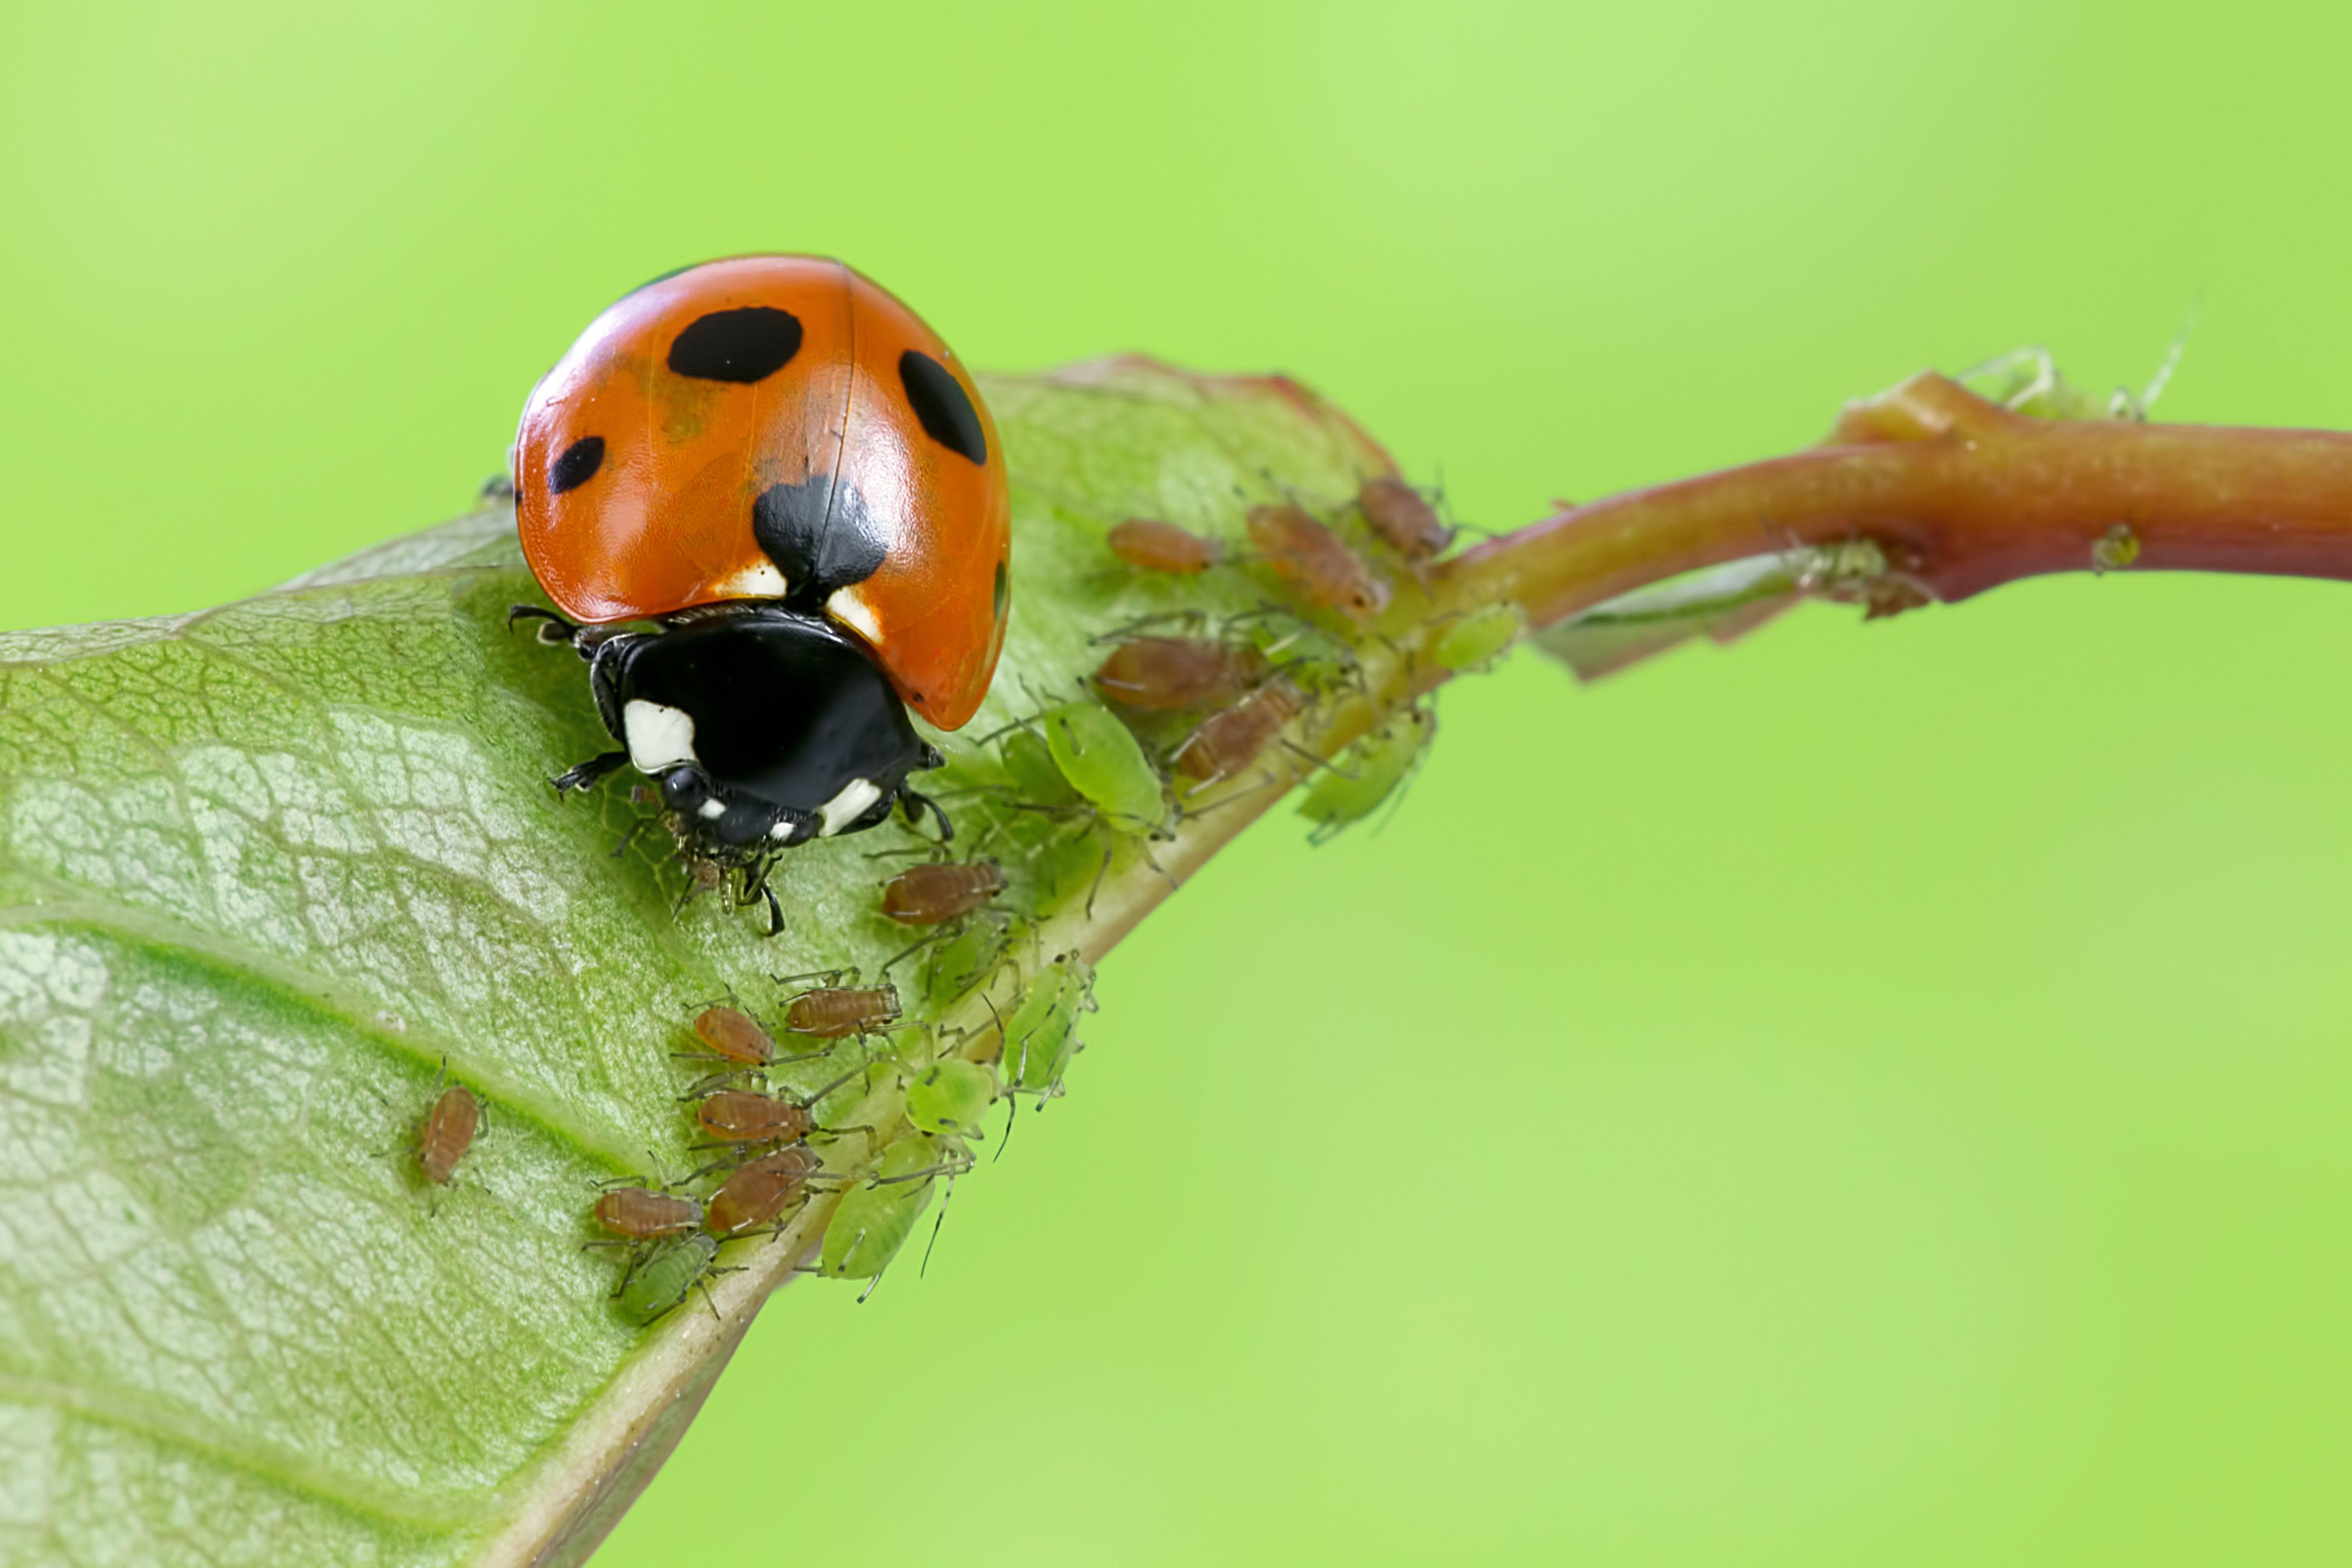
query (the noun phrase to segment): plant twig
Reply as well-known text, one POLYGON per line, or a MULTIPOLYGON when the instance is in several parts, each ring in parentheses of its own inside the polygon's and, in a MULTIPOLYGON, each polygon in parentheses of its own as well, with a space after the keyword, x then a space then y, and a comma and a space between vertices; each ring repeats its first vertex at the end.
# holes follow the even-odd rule
POLYGON ((2135 567, 2352 578, 2352 434, 2034 417, 2006 411, 1934 373, 1924 373, 1881 395, 1847 405, 1828 443, 1815 449, 1578 506, 1464 553, 1442 570, 1436 595, 1450 606, 1516 599, 1538 629, 1625 592, 1687 571, 1789 547, 1867 539, 1881 546, 1893 581, 1880 614, 1933 599, 1948 603, 2029 575, 2095 567, 2094 550, 2120 525, 2137 548, 2135 567))

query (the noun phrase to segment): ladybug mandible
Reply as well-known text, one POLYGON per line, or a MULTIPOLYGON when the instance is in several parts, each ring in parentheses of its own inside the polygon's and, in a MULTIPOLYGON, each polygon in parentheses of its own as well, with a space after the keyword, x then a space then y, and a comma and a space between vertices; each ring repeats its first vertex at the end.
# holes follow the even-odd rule
POLYGON ((909 723, 907 706, 946 731, 966 723, 987 692, 1006 632, 1010 539, 1009 489, 992 421, 967 372, 936 334, 896 298, 837 260, 757 255, 698 265, 647 283, 602 313, 529 396, 513 453, 518 524, 529 565, 566 618, 527 605, 514 615, 542 619, 541 640, 570 645, 587 661, 598 714, 619 745, 556 778, 558 791, 588 788, 627 763, 657 782, 671 830, 689 858, 744 868, 747 899, 772 850, 883 823, 895 805, 947 817, 906 781, 941 760, 909 723))

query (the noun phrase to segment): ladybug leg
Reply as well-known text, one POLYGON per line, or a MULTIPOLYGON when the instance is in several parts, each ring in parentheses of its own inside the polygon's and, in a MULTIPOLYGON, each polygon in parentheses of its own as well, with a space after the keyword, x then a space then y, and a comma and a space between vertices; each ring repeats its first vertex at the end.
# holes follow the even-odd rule
POLYGON ((532 605, 520 604, 510 606, 507 619, 509 632, 520 622, 530 620, 540 622, 535 633, 538 641, 549 646, 573 646, 583 628, 551 609, 532 605))
POLYGON ((630 761, 626 751, 614 751, 604 753, 574 766, 550 781, 560 796, 571 791, 585 792, 630 761))
POLYGON ((902 784, 898 792, 899 802, 909 827, 919 826, 923 810, 928 810, 937 820, 941 835, 941 843, 952 842, 954 832, 952 823, 936 800, 902 784))

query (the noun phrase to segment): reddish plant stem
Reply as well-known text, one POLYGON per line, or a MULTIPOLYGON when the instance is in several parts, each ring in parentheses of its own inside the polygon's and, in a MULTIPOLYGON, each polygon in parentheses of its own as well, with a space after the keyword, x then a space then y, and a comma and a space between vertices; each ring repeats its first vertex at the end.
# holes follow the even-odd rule
POLYGON ((1689 570, 1790 547, 1866 538, 1877 543, 1912 598, 1953 601, 2031 574, 2092 568, 2094 545, 2122 523, 2139 547, 2135 569, 2205 570, 2352 579, 2352 434, 2032 417, 2007 412, 1931 372, 1844 410, 1828 444, 1819 448, 1579 506, 1467 552, 1444 568, 1439 595, 1459 605, 1506 597, 1521 603, 1538 629, 1627 591, 1689 570))

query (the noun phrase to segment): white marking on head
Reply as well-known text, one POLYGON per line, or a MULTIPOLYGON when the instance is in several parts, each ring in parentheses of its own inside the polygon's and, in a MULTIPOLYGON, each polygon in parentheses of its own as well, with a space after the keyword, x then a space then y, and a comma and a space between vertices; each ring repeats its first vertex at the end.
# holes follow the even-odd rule
POLYGON ((820 836, 835 836, 873 805, 883 795, 880 787, 868 780, 856 779, 850 782, 829 802, 820 809, 820 836))
POLYGON ((871 646, 879 648, 883 643, 884 628, 881 619, 856 585, 838 589, 826 600, 826 609, 833 617, 856 631, 871 646))
POLYGON ((743 568, 714 582, 711 586, 727 598, 767 598, 781 599, 788 596, 789 585, 782 573, 773 563, 763 561, 756 564, 743 568))
POLYGON ((652 775, 697 760, 693 746, 695 729, 693 718, 683 710, 639 699, 628 700, 623 710, 624 732, 633 765, 642 773, 652 775))

